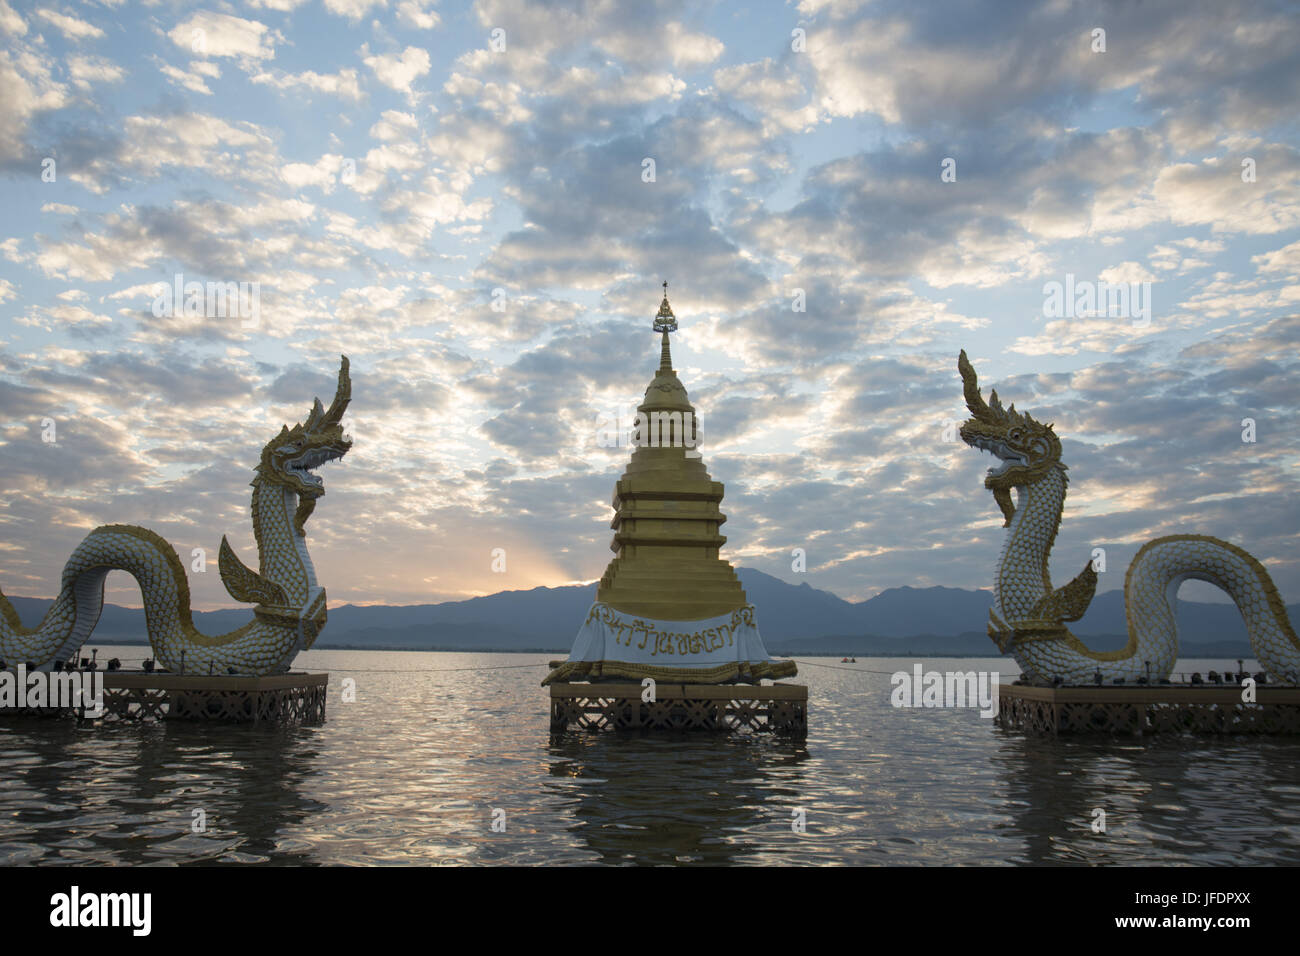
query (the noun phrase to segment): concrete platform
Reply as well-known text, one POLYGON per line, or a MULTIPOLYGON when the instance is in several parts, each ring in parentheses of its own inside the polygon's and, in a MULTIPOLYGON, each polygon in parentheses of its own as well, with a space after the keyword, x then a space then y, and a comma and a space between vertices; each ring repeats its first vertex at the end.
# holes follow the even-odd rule
POLYGON ((1001 684, 996 722, 1002 727, 1028 733, 1053 734, 1102 733, 1128 735, 1179 733, 1233 734, 1300 734, 1300 688, 1257 686, 1254 703, 1243 703, 1241 686, 1175 684, 1165 685, 1117 685, 1051 687, 1015 684, 1001 684))
POLYGON ((711 685, 656 684, 654 701, 642 701, 642 685, 632 682, 556 683, 549 685, 551 705, 551 732, 630 730, 640 731, 679 730, 745 731, 805 736, 807 731, 807 686, 790 684, 750 685, 745 684, 711 685))
MULTIPOLYGON (((324 720, 328 674, 297 672, 263 677, 178 675, 160 671, 101 671, 103 682, 103 720, 195 720, 240 723, 318 723, 324 720)), ((0 716, 75 716, 81 719, 94 719, 85 707, 0 707, 0 716)), ((90 672, 81 671, 84 679, 90 672)))

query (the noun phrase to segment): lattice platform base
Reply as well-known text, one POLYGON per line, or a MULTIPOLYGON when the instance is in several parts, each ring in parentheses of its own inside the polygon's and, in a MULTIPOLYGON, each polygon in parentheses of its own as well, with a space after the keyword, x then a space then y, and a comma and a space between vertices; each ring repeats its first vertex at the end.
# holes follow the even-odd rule
MULTIPOLYGON (((328 674, 294 673, 262 677, 172 675, 167 673, 104 672, 104 712, 101 719, 139 721, 170 719, 218 721, 242 723, 318 723, 324 720, 328 674)), ((42 708, 0 708, 0 716, 85 716, 76 709, 42 708)))
POLYGON ((1300 688, 1258 686, 1255 703, 1242 703, 1240 687, 1213 687, 1185 685, 1072 687, 1057 688, 1004 684, 999 687, 998 724, 1007 729, 1040 734, 1091 733, 1142 735, 1173 733, 1241 734, 1300 734, 1300 688))
POLYGON ((574 731, 637 730, 688 730, 741 731, 805 736, 807 731, 807 686, 787 684, 755 685, 701 685, 657 684, 654 702, 642 702, 640 683, 557 683, 549 685, 551 702, 551 733, 558 734, 574 731))

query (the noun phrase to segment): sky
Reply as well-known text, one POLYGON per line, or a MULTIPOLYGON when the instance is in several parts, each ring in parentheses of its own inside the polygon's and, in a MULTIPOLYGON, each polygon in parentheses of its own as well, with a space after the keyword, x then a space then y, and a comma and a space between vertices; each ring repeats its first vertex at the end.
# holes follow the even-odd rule
MULTIPOLYGON (((652 322, 665 279, 678 321, 673 361, 701 417, 705 465, 726 488, 725 558, 857 601, 897 586, 990 587, 1001 541, 1001 516, 981 481, 991 460, 958 441, 950 424, 965 417, 956 354, 965 347, 986 388, 1057 427, 1072 480, 1052 570, 1063 583, 1104 547, 1103 591, 1118 587, 1137 547, 1163 533, 1211 533, 1247 548, 1268 566, 1286 601, 1300 601, 1300 377, 1300 6, 1277 2, 778 2, 313 0, 39 3, 0 0, 0 586, 7 595, 53 596, 67 556, 100 523, 144 524, 208 567, 190 575, 196 608, 232 606, 215 570, 221 535, 254 564, 248 485, 262 445, 332 393, 341 353, 352 360, 351 453, 322 471, 326 491, 307 527, 312 558, 333 603, 417 604, 598 579, 610 557, 611 493, 630 450, 601 446, 608 421, 629 418, 659 362, 652 322), (159 287, 181 281, 257 284, 257 314, 187 315, 156 307, 159 287), (1134 282, 1128 314, 1050 313, 1051 286, 1134 282)), ((109 577, 107 600, 139 607, 135 583, 121 571, 109 577)), ((1191 583, 1182 597, 1220 599, 1210 586, 1191 583)))

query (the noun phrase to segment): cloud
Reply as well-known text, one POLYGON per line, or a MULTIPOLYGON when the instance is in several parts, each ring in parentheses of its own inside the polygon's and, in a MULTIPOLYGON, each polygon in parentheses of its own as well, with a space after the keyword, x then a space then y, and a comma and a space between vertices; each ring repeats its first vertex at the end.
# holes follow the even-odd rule
POLYGON ((36 15, 44 20, 57 29, 68 39, 76 41, 101 38, 105 36, 104 30, 74 16, 45 9, 36 10, 36 15))
POLYGON ((789 61, 778 62, 769 57, 760 61, 738 64, 719 69, 714 73, 713 80, 717 88, 737 103, 752 109, 766 124, 765 137, 808 129, 817 123, 820 111, 811 101, 804 80, 789 61))
POLYGON ((412 133, 418 129, 418 122, 414 114, 393 110, 385 110, 380 116, 379 120, 370 128, 369 134, 373 138, 385 141, 397 141, 409 139, 412 133))
POLYGON ((641 65, 653 64, 665 56, 675 68, 688 70, 698 68, 714 62, 724 53, 725 45, 717 38, 701 32, 692 31, 675 19, 651 25, 651 36, 640 35, 633 29, 611 29, 597 40, 597 47, 625 62, 641 65))
POLYGON ((1258 271, 1262 273, 1288 273, 1293 275, 1300 272, 1300 239, 1283 247, 1269 252, 1253 256, 1251 260, 1257 267, 1258 271))
POLYGON ((364 95, 360 87, 357 70, 349 68, 344 68, 333 74, 323 74, 308 70, 297 74, 278 72, 263 72, 252 76, 250 81, 260 84, 270 85, 283 92, 303 90, 337 96, 341 99, 353 102, 360 102, 364 95))
MULTIPOLYGON (((807 548, 810 584, 857 598, 894 585, 986 586, 1001 543, 1000 516, 981 483, 987 460, 943 435, 964 414, 954 355, 968 348, 987 387, 1058 425, 1073 478, 1055 568, 1071 576, 1099 543, 1118 568, 1145 538, 1174 530, 1238 536, 1269 565, 1286 595, 1300 593, 1294 521, 1296 318, 1300 302, 1300 171, 1291 121, 1297 94, 1297 26, 1259 5, 1152 0, 1107 11, 1107 53, 1091 52, 1092 11, 1080 1, 956 7, 941 16, 904 2, 802 4, 779 30, 702 12, 680 0, 480 0, 467 22, 420 0, 333 2, 321 11, 298 0, 260 0, 210 13, 118 5, 103 37, 78 42, 0 0, 0 184, 16 227, 0 248, 0 479, 13 539, 40 545, 0 552, 0 584, 16 593, 49 594, 67 556, 90 524, 128 520, 156 527, 179 547, 214 546, 222 532, 251 553, 246 486, 261 443, 330 390, 340 351, 353 358, 355 452, 326 476, 331 492, 311 522, 313 558, 335 601, 420 601, 597 577, 608 559, 609 496, 628 452, 597 445, 597 417, 634 409, 660 357, 650 325, 666 277, 680 323, 671 354, 704 422, 706 467, 727 486, 727 556, 789 579, 789 549, 807 548), (1045 318, 1042 285, 1064 278, 1151 282, 1158 290, 1149 327, 1100 316, 1045 318), (154 288, 175 277, 260 283, 259 327, 219 317, 151 314, 154 288), (53 414, 68 445, 56 454, 35 441, 34 423, 53 414), (512 576, 492 575, 481 559, 485 540, 510 548, 512 576), (38 181, 45 156, 58 159, 57 181, 38 181), (1241 418, 1257 421, 1259 442, 1241 442, 1241 418), (789 48, 794 25, 807 29, 807 51, 789 48)), ((200 607, 230 603, 215 576, 193 582, 200 607)), ((109 599, 139 601, 129 582, 111 581, 109 599)))
POLYGON ((1300 226, 1300 149, 1278 146, 1259 150, 1261 161, 1268 161, 1270 174, 1255 182, 1242 182, 1240 166, 1232 156, 1213 156, 1196 163, 1179 163, 1161 170, 1152 187, 1153 196, 1161 211, 1173 222, 1180 225, 1208 225, 1216 232, 1259 234, 1275 233, 1300 226))
POLYGON ((281 175, 285 182, 295 189, 300 189, 309 186, 322 189, 326 192, 331 192, 337 184, 343 167, 344 157, 332 154, 325 154, 315 164, 295 163, 287 164, 281 168, 281 175))
POLYGON ((1300 25, 1274 11, 1239 1, 1210 6, 1163 2, 1110 10, 1106 17, 1107 51, 1093 52, 1093 13, 1080 1, 1013 9, 997 2, 969 3, 960 13, 939 19, 914 6, 894 0, 869 6, 804 4, 799 8, 809 18, 807 52, 821 109, 834 116, 874 115, 887 123, 971 129, 1002 122, 1025 126, 1048 120, 1049 126, 1082 101, 1132 87, 1186 149, 1212 142, 1215 129, 1255 129, 1279 121, 1300 85, 1296 63, 1300 25))
POLYGON ((188 90, 203 95, 213 95, 202 75, 197 72, 187 72, 167 63, 157 62, 158 70, 171 81, 188 90))
POLYGON ((355 21, 366 15, 370 10, 376 7, 382 8, 387 6, 387 0, 324 0, 324 5, 329 12, 355 21))
POLYGON ((12 36, 24 36, 27 31, 27 24, 20 15, 4 0, 0 0, 0 31, 12 36))
POLYGON ((178 48, 197 56, 236 58, 246 67, 260 61, 274 58, 276 41, 280 36, 261 22, 228 15, 202 11, 177 24, 167 35, 178 48))
POLYGON ((22 158, 31 159, 25 141, 29 125, 38 114, 59 109, 68 102, 67 88, 52 78, 52 63, 49 58, 30 48, 19 46, 12 51, 0 49, 0 165, 10 164, 22 158))
POLYGON ((403 0, 397 6, 397 12, 398 20, 404 24, 413 28, 427 30, 436 28, 440 23, 440 17, 433 9, 434 4, 425 0, 403 0))
POLYGON ((1113 284, 1155 282, 1158 278, 1147 270, 1139 263, 1132 261, 1127 261, 1101 271, 1098 276, 1100 281, 1113 284))
POLYGON ((83 91, 87 91, 97 84, 112 84, 121 82, 126 75, 125 69, 103 57, 73 56, 68 59, 68 74, 74 86, 83 91))
POLYGON ((410 45, 399 55, 392 54, 368 55, 368 47, 362 46, 363 61, 383 84, 414 99, 416 95, 412 87, 415 80, 429 72, 431 61, 427 51, 410 45))

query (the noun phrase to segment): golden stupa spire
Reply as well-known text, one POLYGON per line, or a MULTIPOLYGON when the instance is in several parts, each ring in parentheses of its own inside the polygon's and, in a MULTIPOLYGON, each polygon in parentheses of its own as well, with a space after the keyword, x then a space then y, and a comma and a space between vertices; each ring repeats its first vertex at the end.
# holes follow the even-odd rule
POLYGON ((711 479, 698 450, 699 429, 695 411, 671 363, 668 334, 677 329, 677 321, 668 302, 666 281, 663 298, 653 328, 663 334, 661 364, 638 409, 639 437, 623 478, 617 483, 613 497, 615 535, 610 546, 617 556, 608 566, 599 586, 598 599, 619 611, 664 620, 696 620, 731 612, 746 605, 744 590, 730 565, 718 553, 727 539, 718 531, 727 518, 719 510, 724 485, 711 479))
POLYGON ((766 651, 741 582, 731 564, 720 553, 727 539, 719 530, 727 519, 720 509, 725 487, 710 477, 698 448, 701 436, 695 410, 670 361, 669 335, 678 325, 665 291, 652 328, 662 334, 661 363, 638 407, 633 453, 612 494, 613 557, 600 579, 594 603, 578 632, 568 661, 558 663, 542 683, 547 684, 574 679, 657 680, 704 684, 793 676, 798 670, 793 661, 773 661, 766 651))

